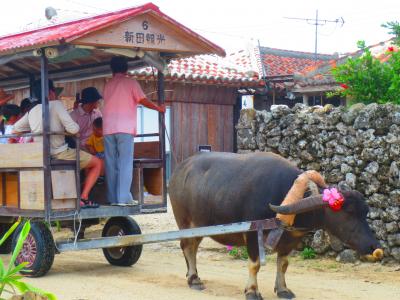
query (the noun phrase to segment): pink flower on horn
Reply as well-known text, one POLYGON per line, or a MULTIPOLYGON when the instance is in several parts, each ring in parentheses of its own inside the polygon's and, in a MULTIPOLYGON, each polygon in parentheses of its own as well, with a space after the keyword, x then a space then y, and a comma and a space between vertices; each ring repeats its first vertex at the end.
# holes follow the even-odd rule
POLYGON ((323 194, 323 201, 328 202, 329 205, 331 209, 335 211, 339 211, 341 208, 344 202, 344 199, 342 194, 335 188, 330 188, 332 189, 324 189, 323 194))
POLYGON ((229 246, 226 246, 227 251, 232 251, 233 250, 233 246, 227 245, 229 246))

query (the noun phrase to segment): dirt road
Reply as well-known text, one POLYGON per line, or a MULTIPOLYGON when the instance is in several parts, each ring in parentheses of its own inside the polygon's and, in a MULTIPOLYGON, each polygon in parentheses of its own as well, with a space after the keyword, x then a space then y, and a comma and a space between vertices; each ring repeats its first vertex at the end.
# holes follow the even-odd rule
MULTIPOLYGON (((247 278, 247 262, 230 258, 225 248, 209 240, 205 240, 200 250, 198 269, 200 276, 206 284, 206 289, 200 292, 191 290, 187 287, 185 279, 186 266, 177 241, 145 246, 142 256, 135 266, 127 268, 121 268, 110 266, 103 257, 101 250, 74 252, 57 255, 53 267, 46 277, 35 279, 27 279, 27 281, 43 289, 53 292, 61 299, 76 300, 146 299, 203 300, 244 299, 243 291, 247 278)), ((287 275, 287 284, 296 294, 298 299, 349 299, 378 300, 383 299, 400 300, 400 266, 382 266, 378 264, 343 265, 331 260, 317 260, 305 261, 299 258, 292 258, 287 275)), ((136 216, 144 232, 157 232, 176 229, 172 214, 136 216)), ((273 292, 275 273, 274 257, 271 257, 261 270, 259 276, 260 291, 265 299, 278 299, 273 292)), ((95 228, 96 232, 101 228, 95 228)))

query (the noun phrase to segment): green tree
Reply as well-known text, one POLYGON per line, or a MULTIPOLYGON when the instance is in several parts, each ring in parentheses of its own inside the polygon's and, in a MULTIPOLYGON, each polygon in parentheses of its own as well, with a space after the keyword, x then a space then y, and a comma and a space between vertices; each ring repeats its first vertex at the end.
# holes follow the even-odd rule
MULTIPOLYGON (((400 104, 400 53, 393 47, 388 47, 387 52, 388 59, 385 61, 381 61, 373 56, 369 48, 365 47, 365 42, 361 41, 357 43, 362 55, 348 58, 346 62, 332 69, 332 74, 336 81, 340 83, 341 89, 334 94, 339 94, 348 98, 350 103, 361 102, 367 104, 376 102, 381 103, 393 103, 400 104)), ((382 26, 389 29, 391 34, 395 35, 393 44, 400 47, 400 24, 397 22, 388 22, 382 26)))

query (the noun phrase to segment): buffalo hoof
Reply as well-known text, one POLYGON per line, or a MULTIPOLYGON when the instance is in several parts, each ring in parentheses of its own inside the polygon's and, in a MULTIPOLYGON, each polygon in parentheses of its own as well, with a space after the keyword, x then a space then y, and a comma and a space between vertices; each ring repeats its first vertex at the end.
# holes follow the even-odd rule
POLYGON ((263 298, 260 293, 256 292, 252 292, 247 294, 246 295, 246 300, 263 300, 263 298))
POLYGON ((200 282, 201 283, 192 284, 188 286, 191 288, 191 289, 200 291, 205 289, 205 288, 204 284, 200 282))
POLYGON ((296 297, 294 293, 288 289, 287 290, 279 291, 277 292, 277 296, 282 299, 292 299, 296 297))
POLYGON ((188 284, 191 289, 198 290, 204 290, 205 288, 204 284, 202 282, 198 276, 196 275, 192 275, 188 281, 188 284))

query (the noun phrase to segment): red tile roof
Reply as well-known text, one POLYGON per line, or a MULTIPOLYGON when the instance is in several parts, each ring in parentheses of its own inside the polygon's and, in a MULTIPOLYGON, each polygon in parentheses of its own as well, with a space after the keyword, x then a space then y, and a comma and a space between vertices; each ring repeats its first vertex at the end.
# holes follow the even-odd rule
MULTIPOLYGON (((262 56, 267 76, 291 75, 311 66, 319 66, 335 56, 331 55, 319 55, 320 59, 315 62, 313 53, 309 53, 261 47, 261 52, 258 47, 250 47, 249 49, 236 52, 228 55, 224 58, 213 55, 200 55, 182 59, 172 60, 168 66, 168 72, 166 75, 166 79, 177 81, 186 81, 210 84, 228 84, 240 86, 252 86, 256 87, 266 85, 262 79, 263 75, 261 60, 262 56)), ((154 75, 151 68, 147 67, 133 71, 132 75, 140 79, 150 78, 154 75)), ((281 84, 278 84, 279 87, 285 87, 281 84)))
MULTIPOLYGON (((348 58, 352 57, 356 57, 362 55, 363 51, 359 50, 354 52, 347 54, 339 58, 334 59, 314 67, 307 68, 295 75, 294 82, 295 83, 294 87, 297 88, 309 86, 332 86, 332 89, 339 85, 333 77, 331 73, 331 69, 337 66, 346 62, 348 58)), ((390 56, 390 51, 387 50, 392 47, 394 51, 399 51, 398 47, 393 45, 393 39, 392 39, 369 46, 368 48, 373 56, 383 62, 387 61, 390 56)))
POLYGON ((5 51, 16 50, 22 48, 39 47, 47 45, 59 44, 71 41, 90 33, 96 31, 114 24, 120 23, 133 17, 150 11, 161 17, 176 26, 206 43, 220 55, 226 54, 223 49, 212 43, 161 12, 157 6, 151 3, 148 3, 143 5, 118 11, 103 14, 67 22, 33 30, 1 37, 0 38, 0 53, 5 51))
MULTIPOLYGON (((214 55, 199 55, 191 57, 173 60, 168 64, 166 78, 167 80, 193 82, 209 84, 223 84, 243 86, 261 86, 265 83, 259 78, 259 72, 258 67, 253 65, 249 53, 245 51, 240 51, 226 56, 227 57, 221 57, 214 55)), ((139 69, 130 72, 133 76, 139 79, 151 78, 153 75, 153 70, 150 66, 145 68, 139 69)), ((157 70, 154 69, 154 74, 157 74, 157 70)))
POLYGON ((318 59, 314 61, 314 53, 303 52, 287 50, 277 49, 273 48, 261 47, 260 52, 261 57, 264 65, 266 76, 292 75, 295 73, 300 72, 307 68, 320 65, 336 57, 334 55, 318 54, 318 59))

